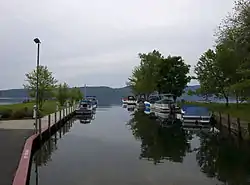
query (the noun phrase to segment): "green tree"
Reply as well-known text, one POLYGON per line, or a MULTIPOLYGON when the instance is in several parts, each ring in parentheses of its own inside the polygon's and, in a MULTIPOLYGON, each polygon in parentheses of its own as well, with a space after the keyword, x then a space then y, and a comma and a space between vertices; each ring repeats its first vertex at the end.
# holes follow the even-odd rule
POLYGON ((24 84, 24 88, 28 89, 31 97, 35 97, 36 93, 37 81, 37 73, 38 75, 38 101, 40 110, 42 110, 44 102, 48 99, 52 97, 54 88, 56 87, 57 80, 54 78, 52 72, 48 70, 47 66, 39 66, 38 69, 38 73, 36 69, 29 73, 25 74, 26 78, 26 84, 24 84))
POLYGON ((209 94, 213 93, 215 95, 220 98, 222 97, 225 98, 226 102, 226 106, 228 106, 229 96, 229 90, 228 88, 230 84, 230 79, 225 76, 222 69, 218 63, 217 57, 217 53, 216 53, 212 50, 210 49, 204 53, 200 58, 196 66, 195 67, 195 72, 202 88, 203 93, 206 92, 209 94))
POLYGON ((190 65, 185 64, 183 59, 179 56, 169 56, 165 59, 162 59, 161 62, 157 62, 157 81, 156 79, 157 88, 158 92, 163 93, 170 93, 174 95, 175 100, 183 94, 184 90, 187 85, 188 81, 189 83, 192 77, 188 76, 190 65))
POLYGON ((84 95, 81 90, 80 88, 76 88, 75 92, 76 94, 75 98, 76 97, 75 99, 77 102, 83 99, 84 95))
POLYGON ((69 87, 65 82, 63 84, 59 84, 57 88, 56 98, 59 103, 60 106, 65 106, 66 103, 70 96, 70 92, 69 87))
POLYGON ((230 85, 229 87, 231 95, 235 96, 237 102, 240 100, 245 99, 249 97, 250 87, 250 51, 249 53, 250 43, 250 1, 246 0, 240 0, 236 2, 236 3, 232 13, 227 17, 221 25, 217 33, 217 45, 218 61, 224 74, 230 81, 230 85))
POLYGON ((129 78, 129 82, 127 83, 132 89, 135 94, 144 94, 148 95, 156 90, 160 93, 171 93, 175 95, 175 99, 182 95, 183 91, 187 84, 192 78, 188 76, 189 68, 190 66, 185 64, 182 58, 178 56, 176 56, 165 58, 159 51, 153 50, 153 52, 139 54, 140 61, 140 65, 135 67, 132 72, 132 76, 129 78))

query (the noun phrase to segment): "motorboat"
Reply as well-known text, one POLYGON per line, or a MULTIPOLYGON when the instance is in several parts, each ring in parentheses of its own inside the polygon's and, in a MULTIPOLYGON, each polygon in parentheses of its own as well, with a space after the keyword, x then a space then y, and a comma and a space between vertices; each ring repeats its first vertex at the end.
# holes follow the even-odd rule
POLYGON ((98 99, 97 101, 96 96, 86 96, 86 99, 91 101, 93 108, 94 109, 96 109, 98 104, 98 99))
POLYGON ((127 104, 128 99, 125 97, 126 98, 122 98, 122 104, 127 104))
POLYGON ((127 100, 127 104, 130 105, 136 105, 136 100, 134 96, 128 96, 127 100))
POLYGON ((152 107, 152 110, 153 108, 155 112, 156 111, 162 113, 171 113, 169 112, 177 113, 181 113, 182 115, 183 111, 180 107, 177 106, 177 105, 172 94, 162 94, 160 95, 161 99, 157 101, 156 101, 152 107))
POLYGON ((154 107, 155 102, 160 100, 162 98, 158 95, 150 95, 147 100, 144 101, 144 104, 145 108, 148 108, 146 109, 150 108, 150 109, 154 107))
POLYGON ((94 112, 92 102, 89 100, 82 100, 79 105, 79 107, 75 110, 77 111, 75 111, 77 115, 92 114, 94 112))

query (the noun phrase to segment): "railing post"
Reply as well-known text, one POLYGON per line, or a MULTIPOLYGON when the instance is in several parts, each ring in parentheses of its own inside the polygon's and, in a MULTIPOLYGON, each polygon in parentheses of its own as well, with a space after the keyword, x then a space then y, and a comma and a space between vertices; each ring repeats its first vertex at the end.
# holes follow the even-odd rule
POLYGON ((51 115, 48 115, 48 123, 49 133, 52 131, 50 130, 51 128, 51 115))
POLYGON ((62 118, 62 112, 61 114, 62 110, 60 110, 60 122, 62 118))
POLYGON ((241 126, 240 119, 241 118, 237 118, 238 132, 239 137, 242 138, 241 126))
POLYGON ((227 118, 228 116, 228 128, 230 134, 231 132, 231 128, 230 115, 228 114, 227 118))
POLYGON ((55 112, 54 117, 55 115, 55 120, 54 121, 56 125, 57 119, 57 112, 55 112))
POLYGON ((41 135, 42 129, 41 122, 41 118, 39 118, 39 132, 40 140, 42 140, 42 133, 41 135))

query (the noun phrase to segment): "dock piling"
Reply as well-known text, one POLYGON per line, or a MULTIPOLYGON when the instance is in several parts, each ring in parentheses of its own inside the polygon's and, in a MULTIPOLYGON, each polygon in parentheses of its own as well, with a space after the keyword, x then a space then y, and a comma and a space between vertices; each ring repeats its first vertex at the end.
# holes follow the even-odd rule
POLYGON ((48 115, 48 122, 49 134, 51 131, 51 115, 48 115))

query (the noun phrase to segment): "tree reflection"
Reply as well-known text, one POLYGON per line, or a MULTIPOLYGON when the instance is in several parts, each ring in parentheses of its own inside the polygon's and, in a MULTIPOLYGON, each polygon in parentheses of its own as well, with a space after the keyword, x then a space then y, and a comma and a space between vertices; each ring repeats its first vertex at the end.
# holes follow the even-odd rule
POLYGON ((42 146, 34 155, 33 160, 36 165, 40 166, 47 165, 48 162, 52 160, 51 157, 52 153, 56 150, 57 150, 57 140, 59 139, 58 135, 65 134, 69 131, 72 126, 72 124, 74 120, 70 120, 62 127, 52 136, 45 142, 42 146))
POLYGON ((135 138, 141 140, 141 150, 140 159, 144 159, 153 160, 155 164, 161 163, 164 159, 175 162, 182 162, 186 154, 186 152, 190 150, 190 146, 188 142, 186 133, 178 127, 170 127, 168 128, 160 126, 155 120, 146 115, 140 111, 135 111, 132 118, 128 124, 130 125, 133 134, 135 138))
POLYGON ((250 152, 248 148, 243 146, 237 146, 228 139, 220 139, 219 137, 211 136, 200 134, 200 147, 196 155, 197 162, 201 168, 201 171, 209 177, 216 178, 221 181, 231 185, 248 184, 250 175, 250 152))

